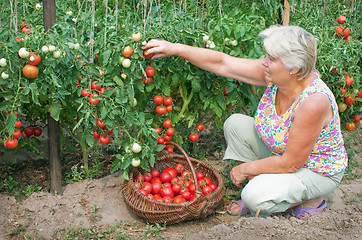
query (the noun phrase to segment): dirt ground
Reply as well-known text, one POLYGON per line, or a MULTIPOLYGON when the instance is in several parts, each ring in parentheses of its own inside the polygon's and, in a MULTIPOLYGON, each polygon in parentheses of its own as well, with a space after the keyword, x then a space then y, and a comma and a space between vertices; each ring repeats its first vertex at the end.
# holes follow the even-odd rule
MULTIPOLYGON (((362 239, 362 207, 361 203, 362 191, 362 180, 359 178, 354 180, 344 180, 331 196, 327 197, 328 207, 323 211, 312 215, 302 220, 280 214, 267 218, 256 218, 246 215, 241 217, 228 215, 225 211, 228 201, 223 201, 221 206, 216 213, 203 220, 196 220, 184 222, 168 226, 160 232, 160 239, 188 239, 192 240, 207 239, 246 239, 250 240, 269 239, 327 239, 331 240, 344 239, 362 239)), ((118 221, 132 222, 139 229, 146 226, 144 222, 128 210, 124 203, 121 191, 122 180, 120 171, 100 179, 84 181, 66 185, 62 195, 53 195, 46 191, 34 193, 22 201, 18 201, 12 196, 0 194, 0 239, 10 239, 9 231, 21 230, 33 238, 38 237, 45 239, 56 239, 53 233, 60 229, 72 228, 87 228, 113 225, 118 221)), ((220 161, 208 159, 217 167, 220 161)), ((362 177, 362 168, 357 168, 357 174, 362 177)), ((361 141, 357 141, 356 148, 361 148, 361 141)), ((356 160, 361 163, 361 156, 355 156, 356 160)), ((138 232, 137 228, 128 230, 138 232)))

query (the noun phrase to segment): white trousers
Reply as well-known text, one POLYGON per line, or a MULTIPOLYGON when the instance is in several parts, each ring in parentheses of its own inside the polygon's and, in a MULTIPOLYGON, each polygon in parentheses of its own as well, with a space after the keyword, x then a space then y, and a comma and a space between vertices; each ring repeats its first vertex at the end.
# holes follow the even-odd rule
MULTIPOLYGON (((259 216, 268 217, 272 213, 283 212, 287 210, 291 204, 328 195, 337 187, 343 176, 344 171, 332 176, 323 176, 306 168, 303 168, 295 172, 279 174, 260 174, 248 182, 242 191, 241 198, 248 209, 254 217, 256 212, 260 208, 261 210, 259 216)), ((224 134, 227 144, 227 148, 224 156, 224 160, 235 160, 243 162, 247 162, 256 160, 271 156, 271 152, 265 144, 261 140, 257 134, 254 124, 253 118, 242 114, 233 114, 224 122, 224 134)))

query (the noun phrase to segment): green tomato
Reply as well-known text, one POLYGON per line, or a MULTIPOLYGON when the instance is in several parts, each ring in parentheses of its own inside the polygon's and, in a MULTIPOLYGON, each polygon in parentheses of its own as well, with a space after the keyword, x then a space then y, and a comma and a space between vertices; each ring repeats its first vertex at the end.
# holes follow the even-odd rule
POLYGON ((138 153, 142 151, 140 150, 142 150, 140 145, 138 143, 134 143, 132 146, 132 150, 134 153, 138 153))
POLYGON ((122 63, 122 66, 126 68, 129 68, 131 64, 131 60, 129 59, 124 59, 122 63))
POLYGON ((136 158, 133 158, 131 164, 133 167, 138 167, 140 164, 140 159, 136 158))

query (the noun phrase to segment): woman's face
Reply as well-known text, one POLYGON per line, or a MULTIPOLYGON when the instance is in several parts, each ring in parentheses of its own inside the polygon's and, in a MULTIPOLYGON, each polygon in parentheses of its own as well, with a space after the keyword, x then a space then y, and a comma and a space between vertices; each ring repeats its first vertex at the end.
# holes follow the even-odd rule
POLYGON ((288 70, 287 70, 282 62, 279 58, 274 58, 267 54, 265 58, 262 62, 262 65, 264 69, 265 79, 267 82, 271 82, 278 86, 278 85, 282 85, 283 83, 287 83, 290 79, 290 75, 288 70))

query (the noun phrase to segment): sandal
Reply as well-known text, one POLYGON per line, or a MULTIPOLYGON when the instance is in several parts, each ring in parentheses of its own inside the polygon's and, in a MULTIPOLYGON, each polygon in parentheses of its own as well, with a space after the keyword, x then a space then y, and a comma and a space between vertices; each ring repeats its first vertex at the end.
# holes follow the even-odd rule
POLYGON ((301 205, 295 206, 297 207, 292 208, 290 213, 291 215, 300 219, 301 219, 308 216, 312 213, 319 212, 323 210, 326 206, 327 205, 325 200, 323 200, 323 202, 316 208, 312 208, 304 207, 301 205))
POLYGON ((227 208, 227 213, 231 215, 236 216, 244 214, 246 214, 250 213, 250 210, 247 208, 245 206, 241 199, 237 201, 233 200, 232 200, 230 204, 227 208), (231 209, 231 208, 234 203, 239 205, 240 210, 236 212, 232 212, 231 209))

